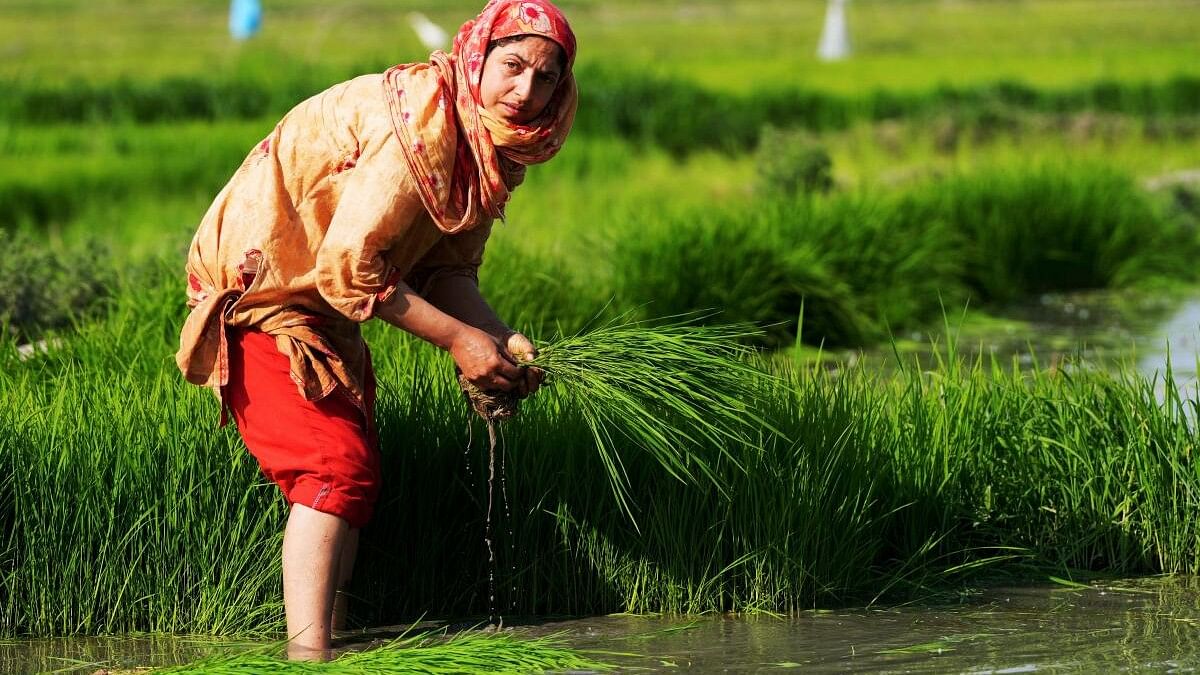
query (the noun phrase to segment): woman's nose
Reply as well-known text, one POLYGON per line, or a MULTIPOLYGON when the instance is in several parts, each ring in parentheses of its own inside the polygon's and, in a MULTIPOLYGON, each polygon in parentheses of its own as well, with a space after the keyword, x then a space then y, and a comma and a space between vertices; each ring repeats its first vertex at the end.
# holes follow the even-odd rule
POLYGON ((532 73, 526 73, 517 77, 517 80, 514 86, 514 93, 523 101, 527 99, 532 89, 532 73))

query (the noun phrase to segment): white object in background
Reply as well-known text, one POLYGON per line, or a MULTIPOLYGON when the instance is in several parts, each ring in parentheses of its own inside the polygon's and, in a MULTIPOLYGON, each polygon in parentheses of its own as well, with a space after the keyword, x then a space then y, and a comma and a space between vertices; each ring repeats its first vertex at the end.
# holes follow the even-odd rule
POLYGON ((851 52, 850 40, 845 10, 846 0, 829 0, 822 32, 817 52, 818 58, 823 61, 834 61, 843 60, 849 57, 851 52))
POLYGON ((429 50, 446 49, 449 45, 449 36, 446 31, 431 21, 424 15, 419 12, 411 12, 408 16, 410 25, 416 33, 420 42, 429 50))
POLYGON ((62 341, 56 337, 49 340, 40 340, 34 343, 18 345, 17 350, 19 360, 23 361, 28 360, 40 354, 48 354, 51 350, 60 348, 62 345, 62 341))

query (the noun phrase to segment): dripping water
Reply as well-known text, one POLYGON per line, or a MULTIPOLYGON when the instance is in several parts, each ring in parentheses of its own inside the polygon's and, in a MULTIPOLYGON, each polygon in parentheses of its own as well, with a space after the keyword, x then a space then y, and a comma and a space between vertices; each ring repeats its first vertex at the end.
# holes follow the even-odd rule
POLYGON ((504 516, 507 527, 508 539, 507 544, 508 572, 510 584, 508 608, 510 613, 516 611, 517 596, 516 577, 516 541, 510 504, 507 493, 507 473, 506 469, 507 443, 501 430, 500 447, 500 467, 501 495, 504 508, 504 516))
MULTIPOLYGON (((474 446, 474 424, 469 418, 466 425, 467 442, 462 456, 466 474, 465 481, 468 496, 471 502, 478 505, 477 496, 477 489, 472 454, 474 446)), ((464 578, 473 573, 469 565, 470 555, 463 555, 467 551, 463 551, 458 557, 459 573, 464 578)), ((466 542, 471 541, 473 534, 473 524, 471 518, 465 517, 462 520, 463 535, 461 541, 466 542)))
POLYGON ((492 512, 493 508, 496 465, 497 436, 495 427, 496 423, 490 419, 486 421, 488 431, 489 447, 488 470, 488 493, 485 524, 485 540, 488 556, 488 566, 489 623, 498 630, 502 627, 502 618, 497 615, 495 581, 497 565, 492 535, 492 512))
POLYGON ((463 457, 466 473, 466 482, 473 496, 476 487, 470 454, 474 443, 474 426, 470 420, 467 421, 467 443, 463 453, 463 457))

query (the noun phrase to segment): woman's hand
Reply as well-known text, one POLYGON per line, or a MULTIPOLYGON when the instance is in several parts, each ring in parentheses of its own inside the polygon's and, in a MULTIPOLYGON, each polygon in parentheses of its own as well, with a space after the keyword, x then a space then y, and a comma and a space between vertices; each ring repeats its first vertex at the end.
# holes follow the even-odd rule
MULTIPOLYGON (((506 339, 506 349, 511 356, 517 363, 533 360, 537 355, 537 350, 531 340, 522 334, 513 331, 506 339)), ((544 377, 544 371, 535 367, 527 366, 521 368, 523 377, 515 391, 522 398, 527 397, 537 391, 544 377)))
POLYGON ((520 395, 525 388, 525 370, 518 366, 506 347, 495 337, 479 329, 468 327, 464 327, 451 343, 449 351, 464 376, 474 385, 485 391, 511 391, 520 395))

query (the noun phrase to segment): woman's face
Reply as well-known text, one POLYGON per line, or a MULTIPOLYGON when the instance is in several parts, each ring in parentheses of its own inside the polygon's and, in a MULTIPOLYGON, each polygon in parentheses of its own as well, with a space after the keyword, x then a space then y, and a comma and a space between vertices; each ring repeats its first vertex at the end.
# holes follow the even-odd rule
POLYGON ((560 48, 554 41, 538 36, 530 36, 520 40, 499 46, 491 50, 484 64, 480 86, 480 94, 483 107, 497 117, 512 124, 525 125, 537 118, 549 102, 562 75, 559 65, 560 48))

